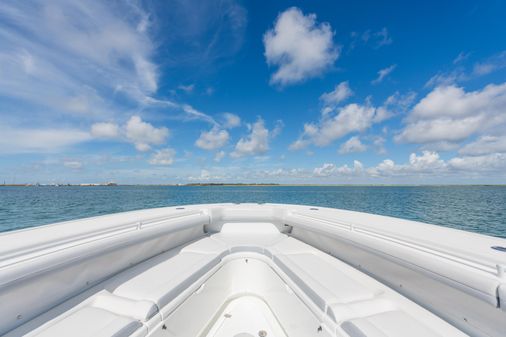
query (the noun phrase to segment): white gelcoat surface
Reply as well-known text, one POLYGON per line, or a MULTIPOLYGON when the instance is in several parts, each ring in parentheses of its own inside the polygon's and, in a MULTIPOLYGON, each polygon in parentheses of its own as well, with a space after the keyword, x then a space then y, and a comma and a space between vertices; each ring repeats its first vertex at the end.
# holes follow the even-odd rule
POLYGON ((243 296, 234 300, 227 305, 223 311, 223 313, 205 337, 255 336, 278 337, 287 337, 268 306, 258 298, 251 296, 243 296))
POLYGON ((348 211, 292 205, 217 204, 164 208, 123 213, 74 221, 0 235, 0 334, 8 332, 5 337, 26 336, 62 337, 72 335, 114 337, 226 336, 245 337, 247 333, 257 337, 261 324, 269 336, 337 336, 341 337, 466 336, 506 337, 506 280, 503 271, 506 264, 506 254, 489 248, 494 245, 506 247, 506 240, 398 219, 348 211), (378 281, 385 280, 389 286, 417 301, 413 302, 378 281), (227 310, 235 313, 225 320, 223 314, 227 310), (451 321, 458 329, 443 320, 451 321))

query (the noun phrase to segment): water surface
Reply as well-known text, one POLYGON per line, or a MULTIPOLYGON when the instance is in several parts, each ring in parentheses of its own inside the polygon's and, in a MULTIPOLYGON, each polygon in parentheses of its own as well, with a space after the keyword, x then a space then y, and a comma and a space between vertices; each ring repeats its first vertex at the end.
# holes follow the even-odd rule
POLYGON ((491 235, 506 237, 506 186, 261 186, 168 186, 64 187, 16 187, 0 186, 0 231, 5 231, 35 226, 73 219, 138 209, 188 204, 234 202, 282 203, 311 205, 354 210, 409 219, 491 235))

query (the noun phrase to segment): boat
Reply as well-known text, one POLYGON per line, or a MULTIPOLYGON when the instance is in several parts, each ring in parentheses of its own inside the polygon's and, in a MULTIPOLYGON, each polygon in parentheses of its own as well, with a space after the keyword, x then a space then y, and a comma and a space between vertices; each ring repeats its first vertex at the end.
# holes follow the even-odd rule
POLYGON ((506 336, 506 239, 390 217, 336 209, 298 205, 245 203, 191 205, 140 210, 75 220, 0 234, 0 335, 50 337, 140 337, 144 336, 225 337, 409 337, 506 336))

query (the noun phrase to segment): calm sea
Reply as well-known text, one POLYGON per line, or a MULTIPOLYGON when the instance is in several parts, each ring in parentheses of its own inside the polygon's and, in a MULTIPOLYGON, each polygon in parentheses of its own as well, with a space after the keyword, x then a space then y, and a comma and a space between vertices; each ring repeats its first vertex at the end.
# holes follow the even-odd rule
POLYGON ((67 220, 138 209, 187 204, 233 202, 283 203, 312 205, 353 210, 409 219, 491 235, 506 237, 506 186, 428 186, 424 187, 376 186, 266 186, 259 187, 239 186, 129 186, 103 187, 14 187, 0 186, 0 231, 5 231, 42 225, 67 220))

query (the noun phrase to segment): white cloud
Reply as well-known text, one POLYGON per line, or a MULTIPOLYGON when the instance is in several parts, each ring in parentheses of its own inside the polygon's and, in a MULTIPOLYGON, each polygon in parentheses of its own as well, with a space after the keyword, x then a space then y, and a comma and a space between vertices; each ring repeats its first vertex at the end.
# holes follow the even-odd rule
POLYGON ((200 181, 217 181, 230 180, 232 176, 228 175, 224 175, 210 172, 209 170, 204 169, 203 168, 198 176, 194 176, 192 175, 187 177, 187 180, 199 182, 200 181))
POLYGON ((453 61, 453 64, 457 64, 461 63, 470 57, 470 53, 462 52, 461 51, 453 61))
POLYGON ((326 106, 335 106, 353 95, 353 91, 350 89, 348 81, 339 83, 332 92, 325 93, 320 96, 320 100, 323 101, 326 106))
POLYGON ((409 166, 411 170, 418 171, 428 171, 444 167, 445 165, 444 161, 440 159, 439 154, 435 152, 431 151, 423 151, 421 156, 417 156, 416 153, 411 153, 409 157, 409 166))
POLYGON ((237 143, 234 150, 230 155, 234 158, 237 158, 245 156, 256 155, 266 153, 269 148, 269 130, 265 127, 263 119, 260 119, 252 125, 250 134, 246 137, 240 139, 237 143))
POLYGON ((150 59, 154 49, 153 44, 146 32, 140 32, 135 28, 145 14, 140 9, 134 14, 127 5, 120 3, 116 6, 95 0, 71 2, 62 0, 48 2, 30 1, 19 2, 6 0, 0 4, 0 19, 10 25, 3 25, 1 31, 0 59, 3 66, 3 74, 0 78, 0 92, 4 95, 22 100, 23 104, 43 105, 61 113, 67 113, 65 102, 80 95, 84 89, 94 93, 82 102, 79 108, 89 115, 107 111, 107 107, 102 93, 120 88, 132 98, 137 99, 134 95, 148 95, 156 92, 158 75, 156 67, 150 59))
POLYGON ((300 138, 298 139, 289 145, 289 150, 295 150, 293 151, 305 149, 306 147, 310 145, 310 141, 306 139, 300 138))
POLYGON ((319 167, 315 168, 313 172, 314 175, 318 177, 327 177, 331 175, 336 171, 336 167, 335 164, 327 163, 326 163, 319 167))
POLYGON ((197 110, 190 105, 186 104, 181 105, 181 107, 187 115, 188 120, 202 120, 210 123, 215 125, 217 124, 215 120, 210 116, 202 112, 197 110))
POLYGON ((377 84, 381 83, 384 79, 394 71, 397 65, 395 64, 385 68, 378 71, 378 77, 370 83, 374 84, 377 84))
POLYGON ((129 141, 133 143, 138 151, 147 151, 151 149, 151 145, 160 145, 164 143, 169 135, 169 131, 166 127, 157 128, 152 125, 148 123, 143 121, 139 116, 132 116, 126 124, 125 129, 125 133, 126 137, 129 141))
POLYGON ((374 32, 369 29, 361 33, 357 32, 351 32, 352 41, 350 45, 350 49, 354 49, 358 43, 369 44, 369 43, 376 49, 380 48, 384 46, 392 44, 393 40, 387 28, 384 26, 381 30, 374 32))
POLYGON ((337 175, 343 176, 358 175, 362 173, 364 168, 362 162, 355 160, 352 168, 347 165, 345 165, 338 167, 334 164, 326 163, 321 166, 314 169, 313 172, 313 176, 318 177, 322 177, 339 176, 337 175))
POLYGON ((221 162, 221 161, 226 155, 227 154, 223 151, 220 151, 216 153, 214 157, 214 161, 217 162, 221 162))
POLYGON ((447 172, 447 164, 440 158, 438 153, 429 151, 423 151, 421 156, 419 156, 413 152, 409 157, 409 163, 397 165, 393 160, 387 159, 383 160, 381 163, 374 167, 369 168, 366 170, 369 175, 373 177, 388 176, 400 176, 423 175, 432 175, 436 176, 447 172))
POLYGON ((170 133, 166 127, 162 127, 158 128, 149 123, 142 120, 140 116, 132 116, 121 128, 117 123, 109 122, 92 123, 90 134, 95 138, 100 139, 111 139, 125 141, 134 144, 137 150, 142 152, 149 151, 152 145, 161 145, 165 143, 170 133))
POLYGON ((352 103, 338 109, 336 115, 324 114, 318 124, 312 123, 306 123, 304 126, 304 131, 297 141, 290 145, 290 149, 295 150, 302 149, 310 144, 314 144, 318 146, 325 146, 346 135, 353 132, 362 132, 368 129, 373 123, 377 123, 390 116, 384 107, 377 108, 367 104, 363 105, 352 103))
POLYGON ((48 129, 22 128, 4 127, 0 125, 0 153, 26 153, 49 152, 55 152, 92 139, 91 135, 87 132, 82 131, 78 129, 48 129))
POLYGON ((71 169, 78 170, 82 168, 83 166, 82 162, 74 160, 70 161, 64 161, 63 164, 66 167, 71 169))
POLYGON ((375 151, 379 154, 386 154, 387 151, 386 150, 384 145, 386 140, 385 139, 384 137, 379 136, 375 136, 373 139, 373 144, 375 148, 375 151))
POLYGON ((386 106, 392 108, 401 112, 406 112, 406 108, 407 110, 413 104, 415 100, 417 95, 414 91, 410 91, 404 94, 402 94, 398 91, 396 91, 396 92, 388 97, 385 101, 384 106, 386 106))
POLYGON ((466 171, 475 174, 484 171, 497 171, 502 173, 506 172, 506 153, 493 153, 485 155, 477 156, 472 156, 456 157, 451 159, 448 163, 450 167, 456 170, 462 171, 466 171))
POLYGON ((176 151, 173 149, 169 148, 165 148, 165 149, 156 150, 149 161, 149 163, 153 165, 157 165, 168 166, 173 164, 176 151))
POLYGON ((240 117, 232 113, 223 113, 224 120, 223 125, 224 128, 234 128, 240 126, 241 122, 241 121, 240 117))
POLYGON ((480 155, 484 155, 494 153, 506 153, 506 136, 482 136, 477 140, 467 144, 459 150, 459 153, 463 155, 469 155, 473 156, 480 155))
POLYGON ((406 126, 396 137, 397 141, 422 144, 444 142, 460 142, 475 134, 482 134, 488 131, 497 130, 506 127, 506 83, 498 85, 489 85, 480 90, 465 92, 463 88, 454 86, 440 87, 436 88, 416 104, 406 119, 406 126))
POLYGON ((275 126, 272 130, 271 135, 272 138, 275 138, 280 135, 284 127, 285 126, 283 121, 281 120, 277 120, 275 124, 275 126))
POLYGON ((200 148, 206 150, 214 150, 223 147, 227 142, 229 138, 229 133, 225 130, 217 128, 219 127, 214 127, 209 131, 201 132, 200 137, 196 140, 195 145, 200 148))
POLYGON ((458 82, 465 81, 468 77, 463 70, 459 68, 450 72, 439 72, 430 78, 425 84, 426 88, 436 87, 440 87, 453 85, 458 82))
POLYGON ((458 83, 474 79, 478 77, 484 76, 500 70, 506 68, 506 51, 502 51, 476 63, 471 66, 463 66, 462 63, 469 57, 470 53, 460 53, 453 62, 453 64, 458 66, 448 71, 440 71, 429 79, 429 80, 425 85, 425 87, 448 86, 453 85, 457 85, 458 83))
POLYGON ((385 27, 379 31, 375 33, 374 34, 374 35, 377 39, 377 46, 378 48, 384 46, 389 45, 393 43, 393 39, 392 38, 389 34, 388 29, 385 27))
POLYGON ((404 164, 396 164, 392 159, 386 159, 375 166, 365 168, 360 161, 355 161, 352 167, 346 165, 338 166, 332 163, 326 163, 319 167, 314 168, 311 174, 305 177, 327 178, 344 176, 347 177, 357 177, 379 179, 383 178, 414 179, 431 179, 445 177, 459 177, 464 174, 467 176, 475 176, 481 172, 488 172, 496 174, 503 174, 506 167, 506 154, 502 154, 496 153, 482 156, 462 157, 455 157, 447 161, 442 160, 438 153, 430 151, 424 151, 419 155, 412 153, 409 157, 409 161, 404 164))
POLYGON ((499 52, 501 53, 496 54, 481 62, 475 64, 473 70, 473 74, 478 76, 487 75, 498 70, 506 68, 506 51, 499 52))
MULTIPOLYGON (((79 1, 54 0, 49 2, 34 0, 20 1, 6 0, 0 2, 0 22, 9 23, 0 25, 0 62, 2 66, 0 80, 0 96, 9 98, 9 122, 14 125, 19 121, 29 120, 34 124, 54 125, 64 119, 71 125, 80 125, 94 121, 122 119, 125 112, 153 109, 159 111, 163 108, 184 112, 179 114, 172 114, 174 118, 186 120, 202 120, 216 125, 213 118, 186 104, 154 98, 158 89, 159 69, 152 58, 160 41, 153 41, 153 30, 160 23, 152 24, 156 13, 147 13, 137 1, 106 2, 97 0, 79 1)), ((113 124, 97 124, 92 129, 94 137, 113 138, 115 132, 113 124)), ((139 149, 147 150, 149 144, 137 142, 139 149)), ((0 116, 7 115, 4 108, 0 116)))
POLYGON ((96 138, 115 138, 119 137, 120 133, 119 127, 116 123, 108 122, 101 122, 99 123, 94 123, 91 128, 91 135, 96 138))
POLYGON ((317 24, 315 14, 304 15, 300 9, 293 7, 288 9, 279 15, 274 25, 274 28, 266 32, 263 39, 265 48, 265 56, 269 65, 279 66, 277 70, 271 77, 271 83, 276 84, 285 85, 297 83, 309 78, 319 75, 329 68, 339 56, 338 48, 333 44, 333 31, 328 23, 317 24))
POLYGON ((195 85, 194 84, 191 84, 187 85, 180 85, 179 84, 178 89, 188 94, 192 93, 194 91, 195 87, 195 85))
POLYGON ((367 146, 363 144, 358 136, 353 136, 340 146, 339 151, 337 151, 341 154, 354 153, 359 152, 363 152, 367 150, 367 146))

